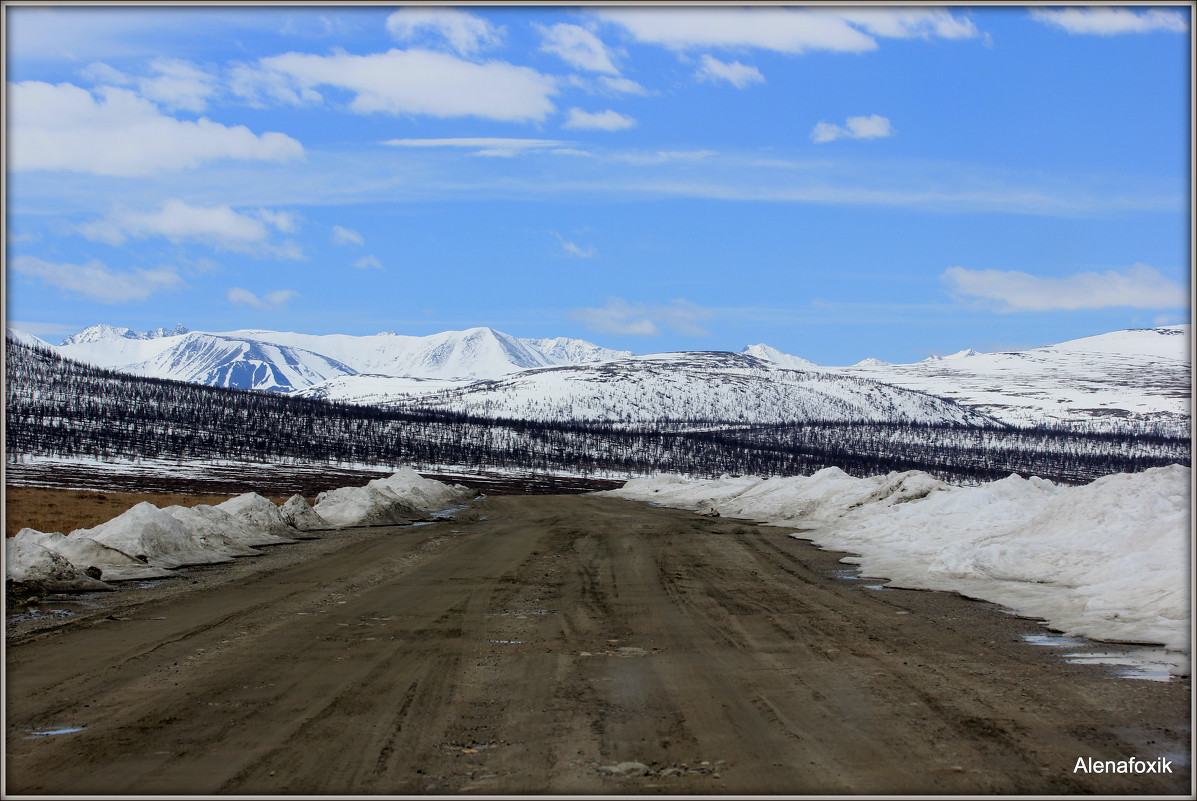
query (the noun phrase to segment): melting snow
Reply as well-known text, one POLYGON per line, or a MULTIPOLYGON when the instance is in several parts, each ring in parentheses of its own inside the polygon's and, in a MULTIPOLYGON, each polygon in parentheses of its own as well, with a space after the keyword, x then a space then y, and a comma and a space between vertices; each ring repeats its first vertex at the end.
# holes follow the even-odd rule
POLYGON ((1042 618, 1066 634, 1106 640, 1165 644, 1180 672, 1188 672, 1190 604, 1188 576, 1189 552, 1190 468, 1177 465, 1132 474, 1109 475, 1084 486, 1073 487, 1016 475, 978 487, 954 487, 917 471, 856 479, 833 467, 805 477, 763 479, 752 477, 689 482, 671 475, 635 480, 607 494, 704 512, 714 507, 722 514, 803 529, 796 535, 824 547, 861 554, 843 561, 858 563, 865 575, 889 577, 892 586, 953 591, 1005 605, 1021 614, 1042 618))
POLYGON ((6 577, 13 581, 42 586, 45 591, 77 591, 109 589, 108 585, 89 576, 83 571, 95 567, 106 580, 144 579, 171 575, 171 569, 182 566, 226 562, 235 557, 261 555, 255 547, 285 543, 316 536, 307 532, 341 525, 368 525, 363 520, 396 524, 461 503, 473 494, 467 488, 423 478, 408 468, 387 478, 371 481, 367 486, 337 489, 321 495, 320 513, 309 505, 301 495, 292 496, 281 508, 257 493, 246 493, 214 506, 172 506, 162 510, 145 501, 95 528, 76 530, 68 536, 25 529, 6 541, 6 577))

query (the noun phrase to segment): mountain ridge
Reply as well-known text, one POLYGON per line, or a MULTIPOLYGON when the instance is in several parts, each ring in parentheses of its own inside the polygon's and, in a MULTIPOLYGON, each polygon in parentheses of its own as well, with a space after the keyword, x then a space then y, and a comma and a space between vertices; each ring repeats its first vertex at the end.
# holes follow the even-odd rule
POLYGON ((896 389, 946 399, 982 417, 1012 425, 1060 424, 1110 430, 1159 423, 1171 431, 1185 431, 1191 418, 1191 365, 1188 324, 1111 332, 1026 350, 979 353, 972 349, 908 364, 892 364, 869 358, 848 367, 825 367, 761 343, 745 347, 739 354, 724 351, 637 355, 570 338, 519 339, 485 326, 418 337, 387 332, 369 336, 319 335, 251 329, 220 333, 189 331, 183 326, 140 333, 109 325, 91 327, 51 349, 70 358, 125 372, 221 386, 270 390, 369 405, 413 406, 422 403, 444 404, 444 392, 480 414, 493 410, 560 419, 575 413, 587 418, 642 419, 661 416, 741 419, 747 408, 755 419, 777 419, 784 408, 795 414, 827 409, 813 399, 823 388, 815 380, 790 374, 812 373, 834 378, 857 378, 888 387, 876 400, 892 411, 921 404, 896 389), (804 400, 776 394, 779 386, 803 386, 804 400), (741 392, 746 382, 755 384, 756 399, 741 392), (773 397, 773 408, 757 401, 773 397), (718 363, 732 371, 720 375, 718 363))

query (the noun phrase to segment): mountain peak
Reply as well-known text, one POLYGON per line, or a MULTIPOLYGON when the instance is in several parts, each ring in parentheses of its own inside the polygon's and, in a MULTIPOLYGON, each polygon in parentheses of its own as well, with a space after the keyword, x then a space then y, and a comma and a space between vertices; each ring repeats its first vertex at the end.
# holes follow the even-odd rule
POLYGON ((815 362, 799 357, 784 353, 777 349, 763 343, 746 346, 740 353, 750 356, 786 369, 810 369, 818 366, 815 362))
POLYGON ((99 324, 85 329, 80 333, 66 337, 61 343, 62 346, 114 339, 149 340, 181 335, 189 333, 189 329, 179 323, 172 330, 162 327, 148 332, 138 332, 128 328, 99 324))

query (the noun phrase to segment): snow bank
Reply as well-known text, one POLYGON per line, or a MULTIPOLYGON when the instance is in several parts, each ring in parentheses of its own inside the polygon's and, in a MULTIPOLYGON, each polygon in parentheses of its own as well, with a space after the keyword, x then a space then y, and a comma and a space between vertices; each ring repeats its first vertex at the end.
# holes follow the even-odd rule
POLYGON ((177 506, 166 507, 162 511, 174 517, 195 537, 203 536, 209 541, 227 540, 231 544, 236 544, 247 548, 296 542, 294 538, 280 537, 254 525, 242 517, 236 517, 219 507, 201 504, 193 507, 177 506))
POLYGON ((296 531, 283 518, 277 506, 268 499, 256 493, 251 492, 237 496, 217 505, 215 508, 239 520, 248 527, 260 533, 264 532, 283 539, 289 539, 296 536, 296 531))
POLYGON ((413 510, 392 494, 373 486, 372 482, 364 487, 346 487, 323 492, 318 495, 314 511, 324 519, 337 526, 359 526, 404 525, 411 523, 411 518, 420 516, 413 510))
POLYGON ((432 479, 424 478, 410 468, 403 468, 386 478, 373 480, 366 486, 375 486, 392 492, 404 503, 423 514, 439 511, 469 499, 474 495, 473 491, 462 485, 451 485, 432 479))
POLYGON ((246 493, 218 505, 174 506, 161 509, 146 501, 94 528, 75 530, 68 536, 25 529, 7 540, 7 578, 41 592, 111 589, 107 584, 86 574, 87 569, 99 570, 103 580, 116 581, 168 576, 175 567, 226 562, 236 557, 262 555, 255 547, 293 542, 316 535, 303 533, 343 525, 409 524, 411 520, 465 501, 474 494, 468 488, 423 478, 408 468, 387 478, 374 480, 364 487, 349 487, 322 493, 315 511, 300 494, 292 497, 281 508, 257 493, 246 493))
POLYGON ((108 584, 88 576, 63 556, 42 546, 29 537, 6 538, 6 580, 23 584, 35 592, 64 592, 105 590, 112 589, 108 584))
POLYGON ((1041 617, 1067 634, 1100 639, 1162 643, 1176 655, 1189 652, 1189 522, 1191 469, 1177 465, 1137 473, 1106 476, 1085 486, 1064 486, 1036 478, 1011 477, 977 487, 955 487, 916 471, 856 479, 832 467, 805 478, 733 478, 688 482, 671 475, 637 480, 606 494, 700 511, 714 506, 721 514, 803 529, 795 535, 827 548, 861 554, 843 561, 859 563, 865 575, 888 578, 893 586, 956 591, 1001 604, 1027 616, 1041 617))
POLYGON ((310 531, 328 529, 334 527, 329 522, 316 513, 301 494, 295 494, 279 507, 279 511, 282 518, 287 524, 300 531, 310 531))
POLYGON ((72 539, 87 538, 159 567, 172 568, 188 565, 226 562, 237 556, 256 555, 261 553, 220 535, 194 531, 171 515, 148 502, 142 502, 117 517, 91 529, 76 530, 68 536, 72 539))
POLYGON ((411 469, 403 469, 386 478, 372 480, 363 487, 347 487, 320 493, 314 510, 320 517, 338 526, 404 525, 412 520, 464 501, 472 496, 472 491, 462 485, 448 485, 438 481, 423 478, 411 469))
POLYGON ((65 558, 81 572, 93 567, 101 571, 100 579, 107 582, 158 578, 171 575, 171 571, 139 561, 124 553, 87 538, 72 539, 60 533, 43 533, 30 528, 24 528, 17 533, 16 538, 31 541, 65 558))

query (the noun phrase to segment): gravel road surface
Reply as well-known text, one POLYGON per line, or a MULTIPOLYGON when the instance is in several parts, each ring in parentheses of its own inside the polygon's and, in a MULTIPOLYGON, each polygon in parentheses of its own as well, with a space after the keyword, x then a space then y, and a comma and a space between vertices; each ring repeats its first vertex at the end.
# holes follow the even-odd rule
POLYGON ((1190 683, 1126 680, 1095 666, 1068 664, 1057 651, 1024 642, 1040 625, 952 594, 869 588, 869 582, 846 580, 840 556, 786 536, 788 531, 588 495, 483 498, 444 522, 409 527, 343 530, 230 564, 189 570, 181 577, 92 597, 67 617, 8 615, 6 660, 7 794, 639 794, 1190 793, 1190 683), (1073 773, 1078 758, 1169 760, 1170 774, 1073 773))

